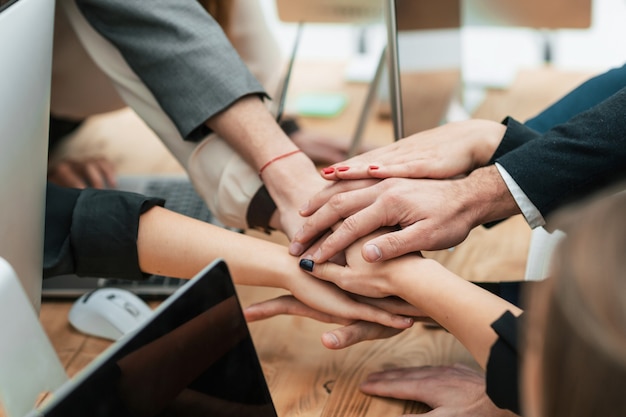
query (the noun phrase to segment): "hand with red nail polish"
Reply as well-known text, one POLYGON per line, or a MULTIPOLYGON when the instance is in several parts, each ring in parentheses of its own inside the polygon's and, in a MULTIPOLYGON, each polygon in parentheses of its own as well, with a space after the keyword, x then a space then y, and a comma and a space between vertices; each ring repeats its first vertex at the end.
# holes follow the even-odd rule
POLYGON ((350 180, 354 179, 399 177, 408 178, 450 178, 468 174, 472 170, 487 164, 504 135, 506 127, 499 123, 486 120, 473 119, 465 121, 451 123, 415 134, 386 146, 378 148, 333 165, 322 172, 324 178, 330 180, 350 180))

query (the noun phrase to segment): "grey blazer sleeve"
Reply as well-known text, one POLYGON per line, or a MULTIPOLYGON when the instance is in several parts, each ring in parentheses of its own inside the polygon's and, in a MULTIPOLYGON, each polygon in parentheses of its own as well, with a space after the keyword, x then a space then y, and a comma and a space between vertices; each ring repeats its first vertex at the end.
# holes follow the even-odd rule
POLYGON ((511 143, 525 142, 524 144, 501 154, 494 160, 502 165, 542 214, 545 218, 561 206, 584 197, 610 184, 626 177, 626 107, 626 89, 623 89, 605 101, 541 135, 511 119, 508 120, 506 135, 511 137, 511 143), (515 138, 526 136, 525 140, 519 141, 515 138))
POLYGON ((118 48, 127 63, 152 92, 159 104, 172 120, 183 137, 189 140, 197 140, 209 132, 203 123, 210 117, 224 110, 241 97, 251 94, 265 95, 263 88, 246 67, 226 37, 218 23, 206 12, 196 0, 76 0, 76 4, 94 29, 118 48))

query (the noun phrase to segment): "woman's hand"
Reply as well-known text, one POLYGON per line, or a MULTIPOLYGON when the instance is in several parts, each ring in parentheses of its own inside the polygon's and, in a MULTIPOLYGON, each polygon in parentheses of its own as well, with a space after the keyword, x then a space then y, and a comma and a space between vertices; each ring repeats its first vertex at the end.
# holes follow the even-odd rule
POLYGON ((322 176, 329 180, 336 180, 395 177, 445 179, 467 174, 474 169, 487 164, 503 137, 506 127, 498 122, 474 119, 465 121, 451 123, 415 134, 386 146, 376 149, 332 165, 322 170, 322 176))

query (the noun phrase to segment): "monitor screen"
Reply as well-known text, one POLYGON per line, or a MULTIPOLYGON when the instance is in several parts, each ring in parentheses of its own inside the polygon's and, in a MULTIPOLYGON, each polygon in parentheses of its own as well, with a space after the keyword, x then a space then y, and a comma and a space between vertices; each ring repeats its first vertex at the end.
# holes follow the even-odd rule
POLYGON ((48 132, 54 2, 49 0, 20 0, 6 1, 0 0, 0 116, 0 236, 0 256, 9 262, 18 275, 31 302, 38 310, 40 303, 43 256, 44 211, 48 132))

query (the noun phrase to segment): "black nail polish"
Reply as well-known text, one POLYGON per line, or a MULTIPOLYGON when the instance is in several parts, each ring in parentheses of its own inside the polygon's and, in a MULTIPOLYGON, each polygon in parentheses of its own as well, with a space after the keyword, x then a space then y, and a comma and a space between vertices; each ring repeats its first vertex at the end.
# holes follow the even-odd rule
POLYGON ((311 272, 313 271, 314 265, 314 261, 310 259, 301 259, 299 263, 300 268, 306 271, 311 272))

